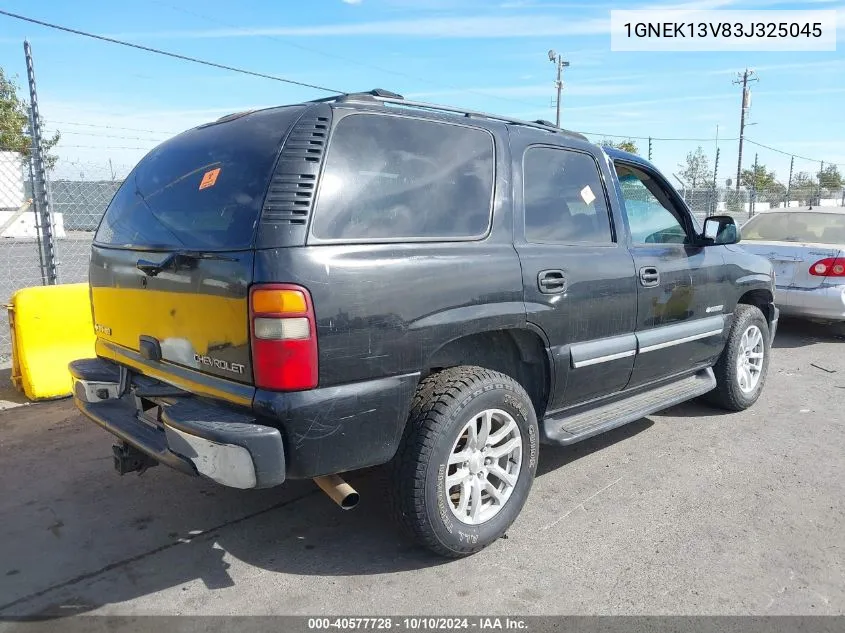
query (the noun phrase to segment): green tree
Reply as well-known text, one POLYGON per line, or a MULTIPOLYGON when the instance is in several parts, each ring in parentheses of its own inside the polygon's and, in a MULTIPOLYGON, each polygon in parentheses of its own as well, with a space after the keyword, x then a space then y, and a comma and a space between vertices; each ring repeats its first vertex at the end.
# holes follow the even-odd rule
MULTIPOLYGON (((7 76, 0 66, 0 150, 16 152, 29 157, 31 150, 31 141, 27 133, 29 125, 28 114, 28 106, 18 97, 18 86, 14 79, 7 76)), ((43 140, 43 147, 47 169, 52 169, 58 158, 49 151, 60 141, 60 133, 57 131, 52 138, 43 140)))
POLYGON ((609 139, 602 139, 599 143, 599 145, 613 147, 634 154, 638 154, 638 148, 634 140, 630 139, 619 141, 613 141, 609 139))
POLYGON ((793 176, 793 178, 790 189, 790 200, 796 200, 802 205, 808 205, 813 203, 817 197, 819 184, 811 174, 807 172, 799 172, 793 176))
POLYGON ((832 164, 827 166, 817 174, 818 182, 821 187, 830 190, 835 190, 843 188, 843 179, 836 165, 832 164))
POLYGON ((687 154, 685 163, 679 164, 681 178, 693 188, 700 187, 713 187, 712 172, 708 159, 700 145, 695 151, 687 154))
POLYGON ((759 191, 764 191, 770 188, 776 181, 775 172, 767 170, 766 165, 757 165, 749 169, 744 169, 741 173, 741 185, 749 189, 753 189, 759 191))

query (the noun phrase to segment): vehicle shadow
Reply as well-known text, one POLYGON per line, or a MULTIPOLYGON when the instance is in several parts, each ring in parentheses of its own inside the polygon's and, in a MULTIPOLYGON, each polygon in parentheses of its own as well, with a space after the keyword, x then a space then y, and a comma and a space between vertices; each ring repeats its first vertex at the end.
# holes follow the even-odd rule
POLYGON ((829 324, 793 318, 781 317, 773 345, 773 349, 792 349, 820 343, 835 342, 845 342, 845 327, 840 324, 829 324))
MULTIPOLYGON (((11 484, 3 501, 0 537, 0 616, 62 617, 88 612, 101 606, 129 601, 179 587, 184 590, 200 581, 209 591, 235 586, 231 567, 246 565, 274 573, 301 576, 379 576, 378 583, 392 583, 391 573, 460 563, 435 556, 402 537, 392 521, 386 502, 389 470, 381 467, 351 474, 349 480, 362 496, 358 508, 344 513, 309 481, 290 482, 279 489, 239 492, 157 466, 140 477, 114 475, 107 452, 111 441, 74 414, 48 429, 64 450, 77 452, 79 458, 69 462, 59 478, 49 474, 52 449, 21 441, 19 450, 0 459, 0 478, 11 484), (36 471, 43 474, 38 485, 26 485, 36 471)), ((570 447, 541 447, 538 476, 542 476, 648 429, 654 423, 647 418, 570 447)))
POLYGON ((628 439, 652 427, 655 423, 648 418, 644 418, 615 429, 568 446, 543 445, 540 450, 537 477, 541 477, 585 457, 628 439))

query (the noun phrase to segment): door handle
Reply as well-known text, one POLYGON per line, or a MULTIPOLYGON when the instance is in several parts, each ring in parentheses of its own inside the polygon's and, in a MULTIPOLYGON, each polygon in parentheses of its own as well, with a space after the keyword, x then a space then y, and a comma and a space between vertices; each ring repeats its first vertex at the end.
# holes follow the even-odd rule
POLYGON ((654 287, 660 285, 660 277, 658 269, 655 267, 642 267, 639 271, 639 277, 641 285, 645 287, 654 287))
POLYGON ((563 270, 556 269, 554 270, 546 270, 538 272, 538 286, 542 294, 552 294, 565 292, 567 288, 566 276, 563 270))

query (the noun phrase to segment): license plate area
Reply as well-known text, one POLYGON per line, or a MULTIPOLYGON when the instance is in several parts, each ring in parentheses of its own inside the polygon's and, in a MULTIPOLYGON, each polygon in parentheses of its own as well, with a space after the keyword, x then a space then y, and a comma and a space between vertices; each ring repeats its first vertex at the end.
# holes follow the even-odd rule
POLYGON ((137 415, 138 420, 152 428, 163 431, 164 427, 161 416, 163 405, 160 403, 150 399, 142 397, 134 396, 137 415))

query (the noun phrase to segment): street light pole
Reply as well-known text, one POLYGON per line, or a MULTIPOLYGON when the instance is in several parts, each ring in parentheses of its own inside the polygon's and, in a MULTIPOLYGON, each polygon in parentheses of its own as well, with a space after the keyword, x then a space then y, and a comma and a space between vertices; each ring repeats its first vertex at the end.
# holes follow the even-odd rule
POLYGON ((557 94, 556 103, 556 127, 560 127, 561 96, 563 84, 562 79, 562 74, 563 68, 568 67, 571 63, 563 60, 561 55, 557 53, 553 50, 549 50, 548 55, 550 61, 556 64, 556 80, 555 85, 557 94))

